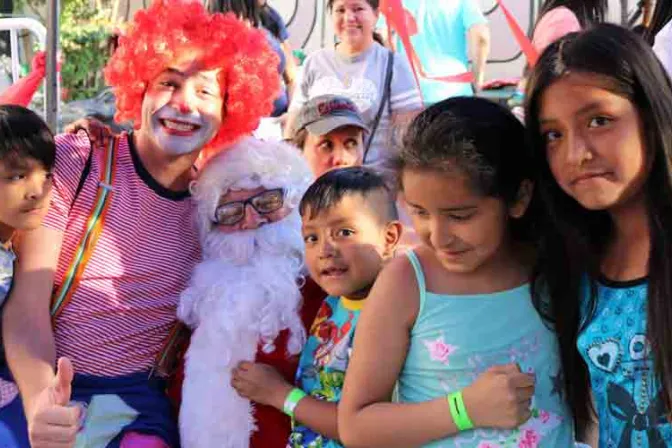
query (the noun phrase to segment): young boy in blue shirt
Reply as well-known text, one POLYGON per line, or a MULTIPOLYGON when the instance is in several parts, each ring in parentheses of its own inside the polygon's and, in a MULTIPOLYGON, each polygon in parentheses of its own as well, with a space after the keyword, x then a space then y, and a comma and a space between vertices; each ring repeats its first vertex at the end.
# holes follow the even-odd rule
POLYGON ((354 332, 360 312, 371 287, 386 260, 393 256, 401 234, 402 227, 398 220, 394 196, 381 176, 371 169, 363 167, 349 167, 330 171, 318 178, 305 194, 299 208, 302 218, 302 233, 305 241, 306 265, 313 280, 329 294, 319 310, 301 355, 295 387, 287 382, 272 368, 264 364, 244 362, 235 370, 232 383, 240 395, 253 401, 275 407, 293 418, 293 428, 288 447, 340 447, 337 424, 337 408, 352 347, 354 332))

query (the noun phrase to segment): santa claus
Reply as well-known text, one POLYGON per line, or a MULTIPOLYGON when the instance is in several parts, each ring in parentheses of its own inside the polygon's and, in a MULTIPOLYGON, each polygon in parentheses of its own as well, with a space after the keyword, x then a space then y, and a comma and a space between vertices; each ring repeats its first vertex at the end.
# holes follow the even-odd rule
POLYGON ((282 330, 289 330, 285 356, 299 354, 306 333, 300 316, 303 249, 300 217, 296 208, 313 175, 299 152, 293 146, 247 138, 208 161, 191 190, 197 202, 197 217, 203 253, 203 261, 195 267, 189 288, 182 293, 177 316, 193 329, 190 346, 186 354, 185 373, 180 414, 180 427, 182 446, 204 448, 248 447, 255 423, 250 402, 239 396, 231 386, 231 372, 242 360, 254 361, 259 346, 264 354, 275 351, 274 342, 282 330))

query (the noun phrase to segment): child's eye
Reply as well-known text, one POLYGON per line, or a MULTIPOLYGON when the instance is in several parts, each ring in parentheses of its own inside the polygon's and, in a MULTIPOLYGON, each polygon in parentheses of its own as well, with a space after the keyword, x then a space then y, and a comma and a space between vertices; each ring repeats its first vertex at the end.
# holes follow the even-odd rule
POLYGON ((588 127, 592 128, 596 128, 604 126, 608 124, 612 121, 611 119, 603 116, 599 116, 597 117, 593 117, 590 121, 588 127))
POLYGON ((333 147, 331 143, 332 142, 326 141, 321 143, 320 143, 318 147, 320 151, 327 153, 332 151, 333 147))
POLYGON ((353 149, 357 149, 358 145, 358 142, 354 139, 350 139, 345 142, 345 147, 350 150, 353 149))
POLYGON ((466 221, 470 219, 474 216, 475 212, 469 212, 471 213, 463 214, 458 214, 452 213, 448 215, 449 218, 455 221, 466 221))
POLYGON ((427 211, 422 209, 415 208, 411 208, 411 214, 420 217, 427 217, 428 215, 427 211))
POLYGON ((555 142, 561 138, 561 133, 557 131, 550 130, 550 131, 543 132, 542 137, 545 143, 547 144, 555 142))
POLYGON ((336 235, 339 237, 348 237, 354 235, 354 231, 350 229, 341 229, 337 231, 336 235))
POLYGON ((24 174, 15 174, 7 176, 7 180, 13 181, 17 181, 22 180, 26 178, 26 175, 24 174))
POLYGON ((316 243, 317 241, 317 236, 315 235, 309 234, 311 235, 306 235, 303 237, 304 241, 304 243, 308 244, 311 243, 316 243))
POLYGON ((53 172, 47 172, 45 175, 45 177, 48 181, 49 180, 53 179, 54 175, 53 172))

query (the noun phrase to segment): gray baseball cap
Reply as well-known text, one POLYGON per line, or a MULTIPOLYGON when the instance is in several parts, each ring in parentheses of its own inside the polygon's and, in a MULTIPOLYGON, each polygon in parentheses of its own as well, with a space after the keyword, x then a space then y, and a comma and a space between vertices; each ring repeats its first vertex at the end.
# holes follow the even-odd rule
POLYGON ((297 131, 306 128, 310 134, 322 136, 338 128, 346 126, 356 126, 368 132, 368 128, 362 118, 356 105, 349 99, 344 97, 331 95, 324 95, 310 99, 300 110, 297 118, 296 127, 297 131))

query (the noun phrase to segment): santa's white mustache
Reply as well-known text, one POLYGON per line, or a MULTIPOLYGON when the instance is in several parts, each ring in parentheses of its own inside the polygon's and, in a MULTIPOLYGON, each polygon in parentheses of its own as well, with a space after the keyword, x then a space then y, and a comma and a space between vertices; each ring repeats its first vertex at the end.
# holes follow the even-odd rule
POLYGON ((204 258, 213 258, 228 261, 235 265, 242 265, 250 262, 253 257, 266 255, 285 255, 291 258, 299 258, 301 264, 304 244, 301 232, 301 220, 298 211, 294 210, 282 220, 264 225, 252 230, 246 230, 229 233, 219 232, 214 229, 208 232, 203 243, 204 258))

